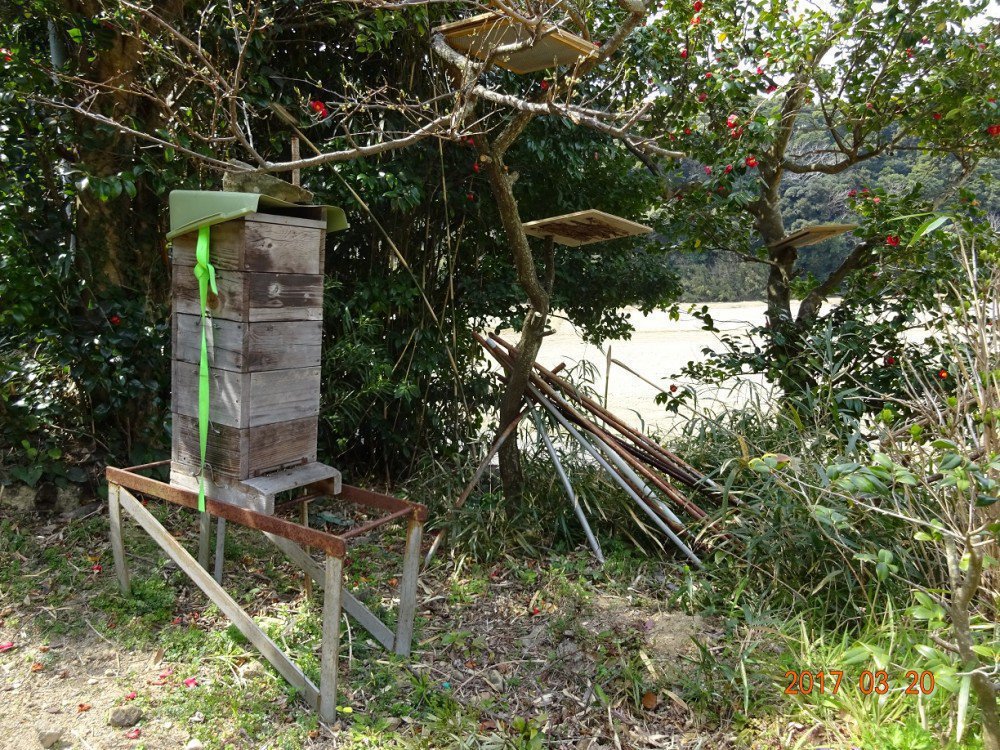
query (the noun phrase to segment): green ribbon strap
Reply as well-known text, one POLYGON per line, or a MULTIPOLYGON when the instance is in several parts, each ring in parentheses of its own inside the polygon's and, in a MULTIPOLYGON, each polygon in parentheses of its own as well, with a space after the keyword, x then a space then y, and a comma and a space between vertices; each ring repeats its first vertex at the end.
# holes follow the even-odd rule
POLYGON ((208 293, 209 287, 216 296, 218 291, 214 266, 209 262, 210 252, 210 226, 199 226, 194 274, 198 281, 201 312, 201 336, 198 403, 200 454, 199 491, 199 511, 205 512, 205 499, 204 478, 209 420, 209 395, 210 383, 207 338, 208 319, 207 314, 208 293))

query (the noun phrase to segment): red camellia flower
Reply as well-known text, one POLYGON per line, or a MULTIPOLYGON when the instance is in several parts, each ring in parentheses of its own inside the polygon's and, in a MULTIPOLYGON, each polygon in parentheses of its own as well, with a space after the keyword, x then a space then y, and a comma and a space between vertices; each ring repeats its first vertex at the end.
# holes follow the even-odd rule
POLYGON ((92 567, 92 571, 95 573, 101 573, 103 569, 101 565, 99 564, 94 564, 92 567))
POLYGON ((712 173, 712 167, 707 165, 704 167, 704 171, 706 175, 711 175, 712 173))
POLYGON ((881 198, 877 196, 875 196, 872 200, 874 204, 878 204, 881 202, 881 198))
POLYGON ((328 110, 326 105, 322 101, 316 100, 310 101, 310 109, 321 118, 325 118, 328 114, 328 110))
POLYGON ((895 235, 888 235, 886 238, 886 244, 892 247, 897 247, 900 243, 900 238, 895 235))
POLYGON ((129 693, 124 697, 124 700, 129 701, 136 699, 137 695, 138 694, 134 691, 133 691, 129 693))
POLYGON ((685 48, 681 50, 680 55, 681 59, 687 59, 689 54, 688 50, 685 48))
POLYGON ((13 649, 16 645, 12 642, 6 642, 0 643, 0 653, 13 649))
POLYGON ((669 388, 670 392, 672 393, 676 393, 679 387, 675 384, 671 384, 669 388))
POLYGON ((704 5, 702 0, 695 0, 692 7, 695 13, 699 12, 703 9, 704 5))
POLYGON ((469 192, 466 197, 469 202, 471 202, 475 201, 475 194, 471 192, 469 192))
POLYGON ((766 89, 766 93, 772 93, 778 89, 777 85, 773 84, 766 89))
POLYGON ((700 23, 700 16, 695 15, 691 20, 691 25, 699 25, 700 23))
POLYGON ((1000 123, 996 124, 989 125, 987 129, 988 134, 992 137, 1000 137, 1000 123))
POLYGON ((739 121, 738 117, 734 114, 730 114, 727 118, 726 123, 727 127, 731 129, 736 127, 739 121))
POLYGON ((543 79, 540 83, 540 87, 542 91, 547 91, 549 87, 549 85, 548 81, 544 80, 543 79))
POLYGON ((7 48, 0 48, 0 55, 2 55, 5 62, 12 62, 13 59, 10 52, 7 48))
POLYGON ((475 173, 479 173, 481 171, 481 167, 479 162, 478 161, 473 164, 472 169, 475 173))
POLYGON ((858 195, 858 191, 856 189, 852 189, 847 192, 848 197, 853 198, 857 196, 858 195))
POLYGON ((763 67, 758 66, 756 69, 756 74, 759 75, 763 75, 764 71, 763 67))
POLYGON ((708 79, 712 78, 713 76, 712 72, 706 72, 705 74, 705 78, 708 79))
POLYGON ((703 92, 699 94, 698 98, 699 102, 705 102, 707 98, 707 93, 703 92))
POLYGON ((947 370, 943 369, 940 369, 937 374, 938 378, 943 380, 948 378, 949 374, 947 370))
POLYGON ((932 116, 934 120, 938 121, 942 119, 943 115, 939 112, 935 112, 932 116))
POLYGON ((199 685, 198 680, 194 677, 189 677, 184 680, 184 685, 189 688, 194 687, 199 685))
POLYGON ((129 739, 139 739, 141 735, 141 728, 133 728, 125 733, 125 737, 129 739))
POLYGON ((911 48, 907 48, 906 50, 906 54, 908 58, 913 58, 914 54, 911 48))
POLYGON ((754 168, 758 166, 758 160, 752 155, 746 158, 745 161, 746 166, 750 168, 754 168))
POLYGON ((112 314, 108 319, 112 325, 117 326, 121 324, 122 318, 117 314, 112 314))
POLYGON ((693 133, 692 129, 688 127, 684 129, 684 134, 686 135, 690 135, 693 133))
POLYGON ((727 174, 731 173, 733 169, 733 165, 732 164, 728 164, 724 169, 724 173, 727 174))
POLYGON ((883 360, 885 366, 893 366, 896 362, 895 356, 887 355, 883 360))

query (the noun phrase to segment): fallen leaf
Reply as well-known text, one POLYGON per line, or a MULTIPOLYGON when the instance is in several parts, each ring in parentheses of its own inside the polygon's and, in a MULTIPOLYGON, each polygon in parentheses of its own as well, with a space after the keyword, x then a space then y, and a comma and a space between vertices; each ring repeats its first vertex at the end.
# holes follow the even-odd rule
POLYGON ((125 737, 129 739, 138 739, 141 735, 141 730, 137 727, 125 732, 125 737))
POLYGON ((159 676, 160 679, 165 679, 173 675, 173 670, 171 669, 167 669, 160 673, 159 676))
POLYGON ((44 665, 38 662, 36 662, 31 665, 30 670, 32 672, 39 672, 44 669, 44 665))
POLYGON ((654 709, 660 701, 656 693, 651 691, 646 691, 642 697, 642 704, 645 709, 650 710, 654 709))
POLYGON ((45 653, 49 651, 50 647, 46 645, 42 645, 44 646, 39 646, 39 649, 38 649, 41 653, 45 653))
POLYGON ((497 728, 497 723, 493 720, 487 720, 479 723, 479 729, 481 732, 490 731, 495 731, 497 728))
POLYGON ((79 704, 77 709, 78 713, 86 712, 91 710, 92 706, 86 703, 79 704))

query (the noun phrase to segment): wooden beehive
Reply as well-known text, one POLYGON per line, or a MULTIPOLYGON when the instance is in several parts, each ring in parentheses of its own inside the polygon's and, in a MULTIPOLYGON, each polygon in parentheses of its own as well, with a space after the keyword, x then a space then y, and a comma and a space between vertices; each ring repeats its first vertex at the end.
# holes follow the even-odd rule
MULTIPOLYGON (((324 249, 327 226, 326 207, 269 208, 258 205, 256 211, 210 226, 210 263, 215 267, 218 295, 209 293, 208 310, 210 415, 206 456, 205 485, 208 496, 263 512, 272 512, 274 492, 261 492, 261 485, 275 486, 275 473, 296 477, 283 489, 337 476, 337 471, 316 463, 320 386, 324 249)), ((201 465, 199 439, 199 366, 201 351, 201 317, 198 282, 194 274, 198 230, 173 237, 172 408, 173 418, 171 484, 197 490, 201 465)))

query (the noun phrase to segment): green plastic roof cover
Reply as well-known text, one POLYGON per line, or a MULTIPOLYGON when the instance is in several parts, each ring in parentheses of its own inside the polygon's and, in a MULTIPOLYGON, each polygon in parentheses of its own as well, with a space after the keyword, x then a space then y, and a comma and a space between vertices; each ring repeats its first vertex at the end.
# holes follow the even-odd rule
POLYGON ((295 204, 257 193, 175 190, 169 196, 170 230, 166 239, 172 239, 206 225, 210 226, 257 212, 259 208, 326 208, 327 231, 340 231, 349 227, 344 210, 331 206, 295 204))

